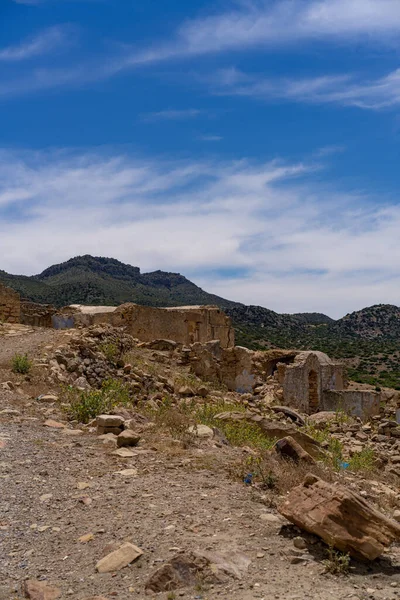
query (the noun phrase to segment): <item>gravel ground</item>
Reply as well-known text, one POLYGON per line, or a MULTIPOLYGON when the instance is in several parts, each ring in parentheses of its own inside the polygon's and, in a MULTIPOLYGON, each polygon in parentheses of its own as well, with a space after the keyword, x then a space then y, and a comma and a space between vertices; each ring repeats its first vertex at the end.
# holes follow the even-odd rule
MULTIPOLYGON (((257 598, 294 600, 391 599, 400 598, 400 548, 392 547, 391 554, 371 566, 355 564, 349 577, 336 577, 322 573, 323 546, 319 543, 309 544, 308 560, 299 564, 291 564, 296 559, 293 538, 300 533, 261 502, 252 489, 229 479, 224 466, 236 450, 214 447, 210 441, 202 442, 200 447, 184 451, 145 435, 133 458, 122 459, 112 455, 113 447, 105 444, 92 433, 71 434, 69 429, 56 429, 43 425, 47 418, 62 419, 57 407, 40 405, 29 392, 40 387, 39 377, 32 376, 31 381, 22 380, 20 392, 0 390, 0 600, 22 600, 21 585, 26 578, 48 581, 61 589, 61 598, 83 600, 96 595, 123 600, 146 597, 144 583, 154 571, 180 551, 240 552, 252 560, 247 573, 239 580, 230 578, 223 584, 207 585, 175 591, 177 598, 248 600, 257 598), (98 574, 95 569, 96 562, 111 550, 110 543, 119 545, 128 540, 143 549, 143 556, 131 565, 114 574, 98 574), (199 463, 206 464, 212 459, 217 466, 212 470, 199 468, 199 463), (126 469, 137 469, 136 474, 128 476, 117 472, 126 469), (91 533, 90 541, 83 542, 78 539, 91 533)), ((46 345, 59 343, 57 332, 43 330, 27 331, 18 336, 3 338, 0 350, 1 381, 18 380, 9 370, 9 360, 15 351, 27 351, 38 358, 46 345)), ((165 600, 169 594, 163 593, 157 597, 165 600)), ((42 393, 48 391, 42 381, 42 393)))

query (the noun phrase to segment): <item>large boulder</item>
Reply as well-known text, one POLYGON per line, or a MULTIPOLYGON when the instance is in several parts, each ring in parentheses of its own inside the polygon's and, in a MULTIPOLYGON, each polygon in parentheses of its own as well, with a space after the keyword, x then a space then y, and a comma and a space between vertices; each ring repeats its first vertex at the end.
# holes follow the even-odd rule
POLYGON ((299 444, 290 436, 288 436, 276 442, 275 447, 276 452, 285 459, 289 459, 297 463, 303 462, 301 463, 315 464, 315 461, 309 453, 299 444))
POLYGON ((372 506, 361 496, 345 488, 330 484, 313 475, 307 475, 303 483, 292 489, 288 497, 279 508, 279 512, 290 521, 302 529, 320 537, 329 545, 360 559, 374 560, 383 553, 386 547, 396 540, 400 539, 400 524, 389 519, 372 506))
POLYGON ((307 434, 299 430, 294 425, 289 425, 275 421, 270 421, 266 419, 256 417, 252 419, 256 421, 266 436, 272 439, 276 438, 278 440, 289 436, 295 440, 305 451, 315 458, 320 458, 322 454, 320 443, 307 434))

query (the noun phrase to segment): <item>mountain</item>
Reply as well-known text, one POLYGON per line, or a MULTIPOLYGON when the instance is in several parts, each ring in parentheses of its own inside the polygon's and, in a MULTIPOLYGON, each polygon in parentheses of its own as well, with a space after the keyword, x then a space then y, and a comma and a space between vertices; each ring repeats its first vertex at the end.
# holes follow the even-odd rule
POLYGON ((190 304, 213 304, 226 307, 233 307, 239 304, 206 292, 180 274, 157 271, 151 273, 141 274, 140 269, 111 258, 97 257, 87 255, 73 258, 65 262, 51 266, 38 275, 30 277, 10 275, 0 270, 0 281, 15 289, 24 297, 33 301, 53 304, 58 307, 74 303, 101 305, 116 305, 126 302, 133 302, 145 305, 158 306, 170 306, 190 304))
POLYGON ((248 306, 208 293, 180 274, 158 271, 142 274, 139 268, 125 264, 115 259, 85 255, 51 266, 38 275, 32 277, 11 275, 0 270, 0 281, 15 289, 24 297, 33 301, 53 304, 58 307, 74 303, 101 305, 116 305, 126 302, 155 306, 174 306, 194 304, 211 304, 219 306, 231 317, 235 327, 237 344, 260 349, 275 347, 319 350, 347 362, 350 376, 357 381, 400 388, 400 308, 392 305, 376 305, 347 315, 336 321, 323 314, 315 313, 280 314, 260 306, 248 306))

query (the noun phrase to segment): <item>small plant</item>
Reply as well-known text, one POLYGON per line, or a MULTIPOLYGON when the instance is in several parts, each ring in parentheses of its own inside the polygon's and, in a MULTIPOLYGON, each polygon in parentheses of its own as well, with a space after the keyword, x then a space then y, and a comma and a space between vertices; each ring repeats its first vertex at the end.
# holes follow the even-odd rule
POLYGON ((349 460, 349 469, 352 471, 372 471, 375 467, 375 461, 376 459, 374 451, 372 448, 365 448, 359 452, 353 454, 353 455, 349 460))
POLYGON ((175 592, 172 591, 168 593, 167 600, 174 600, 176 599, 176 595, 175 592))
POLYGON ((20 354, 15 354, 12 360, 12 372, 20 374, 27 374, 31 370, 32 364, 27 355, 27 354, 22 355, 20 354))
POLYGON ((105 356, 108 362, 112 363, 113 364, 117 362, 120 357, 120 353, 115 343, 105 343, 101 344, 99 348, 101 351, 105 356))
POLYGON ((261 456, 250 456, 246 461, 246 471, 251 473, 254 479, 260 481, 262 489, 266 489, 272 490, 276 488, 277 484, 277 478, 276 476, 269 467, 266 460, 261 456))
POLYGON ((110 379, 104 381, 100 390, 96 390, 84 391, 79 393, 72 388, 67 388, 67 397, 69 404, 67 411, 70 419, 75 420, 81 423, 88 423, 90 420, 103 413, 109 413, 112 409, 118 405, 131 405, 131 400, 129 391, 125 385, 118 380, 110 379))
POLYGON ((322 562, 325 567, 325 572, 336 575, 347 575, 349 571, 350 563, 350 555, 337 551, 333 547, 329 547, 327 559, 322 562))

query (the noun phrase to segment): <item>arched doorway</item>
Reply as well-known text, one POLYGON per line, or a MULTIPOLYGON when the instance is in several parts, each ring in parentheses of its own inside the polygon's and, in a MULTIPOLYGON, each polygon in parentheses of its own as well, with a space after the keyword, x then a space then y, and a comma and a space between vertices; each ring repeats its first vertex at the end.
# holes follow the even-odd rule
POLYGON ((308 380, 309 388, 309 411, 311 414, 316 412, 319 408, 319 404, 318 381, 318 376, 317 372, 313 370, 309 372, 308 380))

